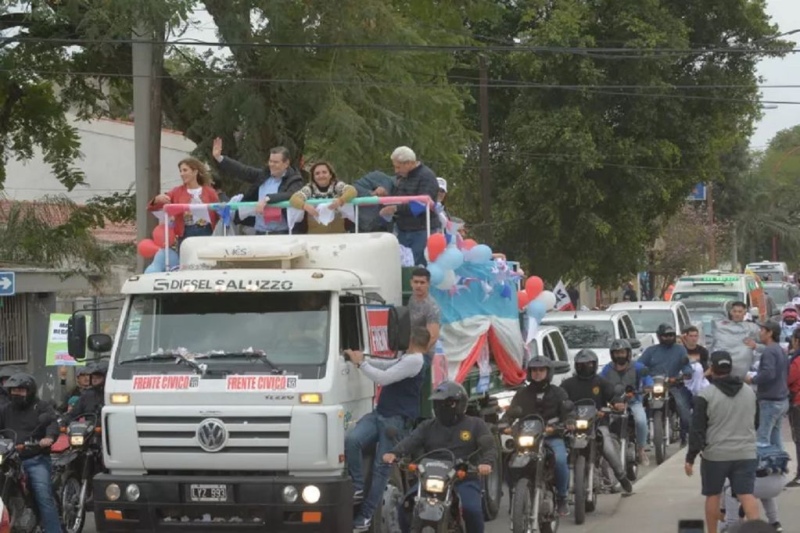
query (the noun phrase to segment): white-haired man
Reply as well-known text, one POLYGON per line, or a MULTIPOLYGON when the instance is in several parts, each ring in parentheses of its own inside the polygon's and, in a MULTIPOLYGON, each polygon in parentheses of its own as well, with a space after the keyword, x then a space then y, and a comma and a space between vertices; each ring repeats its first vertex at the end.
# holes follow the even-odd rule
MULTIPOLYGON (((418 161, 415 153, 410 147, 402 146, 394 150, 391 157, 395 173, 398 177, 395 192, 396 196, 429 196, 434 203, 438 200, 439 186, 435 174, 430 168, 418 161)), ((426 222, 426 217, 422 215, 415 215, 409 204, 385 206, 380 212, 381 216, 394 218, 396 225, 398 239, 401 245, 411 249, 414 255, 414 261, 416 265, 426 265, 424 251, 427 243, 426 222)), ((437 216, 431 216, 431 231, 435 232, 441 227, 437 216)))

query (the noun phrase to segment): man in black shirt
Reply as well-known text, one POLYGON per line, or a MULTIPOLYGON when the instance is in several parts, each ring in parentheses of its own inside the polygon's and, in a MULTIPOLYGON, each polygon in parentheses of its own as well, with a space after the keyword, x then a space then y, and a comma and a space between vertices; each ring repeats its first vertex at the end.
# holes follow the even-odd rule
POLYGON ((710 376, 709 360, 709 352, 705 347, 699 344, 700 333, 698 328, 692 324, 683 329, 682 341, 691 360, 699 357, 699 361, 704 371, 706 376, 710 376))

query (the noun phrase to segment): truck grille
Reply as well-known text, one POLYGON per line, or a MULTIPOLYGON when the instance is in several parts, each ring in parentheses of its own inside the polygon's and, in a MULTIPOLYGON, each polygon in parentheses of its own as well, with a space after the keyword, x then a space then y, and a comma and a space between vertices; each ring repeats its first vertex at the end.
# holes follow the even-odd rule
POLYGON ((138 441, 142 454, 187 453, 207 453, 201 448, 196 436, 199 425, 209 418, 215 418, 222 421, 228 433, 227 444, 215 454, 288 454, 291 417, 287 416, 210 417, 177 415, 178 416, 136 416, 136 422, 138 441))

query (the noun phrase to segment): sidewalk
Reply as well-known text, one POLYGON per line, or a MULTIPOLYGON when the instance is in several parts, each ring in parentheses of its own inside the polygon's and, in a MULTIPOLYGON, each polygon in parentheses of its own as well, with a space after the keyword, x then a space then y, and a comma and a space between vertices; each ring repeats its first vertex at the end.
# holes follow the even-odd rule
MULTIPOLYGON (((634 495, 622 498, 614 514, 601 522, 586 521, 586 533, 607 533, 613 531, 622 531, 630 528, 651 533, 677 533, 680 519, 704 519, 704 498, 701 494, 701 483, 699 469, 699 458, 695 465, 695 473, 690 479, 684 473, 685 449, 682 449, 640 481, 634 485, 634 495)), ((778 500, 780 520, 787 532, 800 530, 800 508, 797 504, 800 493, 800 488, 784 489, 778 500)), ((793 457, 789 467, 792 474, 796 471, 797 465, 788 422, 785 422, 783 430, 784 449, 793 457)))

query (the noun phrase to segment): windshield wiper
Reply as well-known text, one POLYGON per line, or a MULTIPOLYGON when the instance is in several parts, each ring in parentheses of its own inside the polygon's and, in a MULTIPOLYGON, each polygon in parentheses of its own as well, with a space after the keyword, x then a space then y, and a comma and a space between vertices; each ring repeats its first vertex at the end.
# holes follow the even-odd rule
POLYGON ((244 358, 251 362, 260 361, 269 367, 272 372, 276 374, 281 374, 285 372, 268 358, 266 354, 255 351, 242 351, 238 352, 219 352, 204 354, 198 358, 209 359, 244 358))
POLYGON ((205 372, 204 366, 199 364, 176 351, 170 350, 161 352, 157 352, 147 355, 143 355, 137 356, 132 359, 119 362, 120 365, 131 363, 147 361, 165 361, 172 360, 176 364, 183 364, 193 369, 194 371, 202 376, 205 372))

